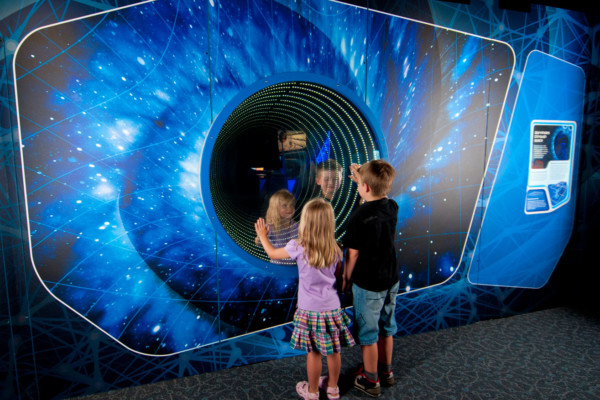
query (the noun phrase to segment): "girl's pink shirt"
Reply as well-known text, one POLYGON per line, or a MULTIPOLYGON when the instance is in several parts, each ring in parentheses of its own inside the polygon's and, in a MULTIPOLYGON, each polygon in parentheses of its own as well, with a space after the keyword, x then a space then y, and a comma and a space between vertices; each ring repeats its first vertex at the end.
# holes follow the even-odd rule
POLYGON ((304 249, 295 239, 288 242, 285 248, 286 252, 290 255, 291 259, 295 260, 298 267, 299 275, 298 302, 298 308, 308 311, 314 311, 319 312, 335 310, 342 307, 337 293, 335 272, 336 270, 337 262, 328 267, 319 269, 313 267, 307 264, 304 254, 304 249))

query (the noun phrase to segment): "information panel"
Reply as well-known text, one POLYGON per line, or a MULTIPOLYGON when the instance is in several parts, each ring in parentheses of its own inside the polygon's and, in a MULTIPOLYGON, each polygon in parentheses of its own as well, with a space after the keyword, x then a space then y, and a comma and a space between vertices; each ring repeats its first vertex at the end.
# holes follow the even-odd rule
POLYGON ((576 128, 576 122, 554 121, 533 121, 531 125, 530 160, 525 207, 525 212, 529 214, 536 213, 550 212, 566 203, 569 199, 572 182, 574 139, 576 128))

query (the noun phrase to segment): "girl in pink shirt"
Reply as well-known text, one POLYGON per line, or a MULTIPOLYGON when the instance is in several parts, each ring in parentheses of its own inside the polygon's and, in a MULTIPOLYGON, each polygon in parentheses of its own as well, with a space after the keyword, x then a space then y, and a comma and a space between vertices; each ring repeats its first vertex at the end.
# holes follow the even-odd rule
POLYGON ((294 317, 294 329, 291 340, 291 347, 307 351, 307 369, 308 381, 301 381, 296 386, 297 393, 304 399, 319 399, 319 387, 326 389, 328 399, 339 399, 338 381, 341 369, 341 346, 354 346, 354 341, 348 327, 350 320, 341 307, 335 283, 341 272, 342 252, 335 239, 335 218, 330 203, 320 198, 315 198, 308 202, 302 209, 297 239, 290 240, 284 247, 275 249, 267 237, 269 229, 264 220, 260 218, 255 224, 255 230, 268 256, 272 259, 290 258, 297 262, 299 274, 298 307, 294 317), (326 356, 329 377, 320 377, 322 369, 321 356, 326 356))

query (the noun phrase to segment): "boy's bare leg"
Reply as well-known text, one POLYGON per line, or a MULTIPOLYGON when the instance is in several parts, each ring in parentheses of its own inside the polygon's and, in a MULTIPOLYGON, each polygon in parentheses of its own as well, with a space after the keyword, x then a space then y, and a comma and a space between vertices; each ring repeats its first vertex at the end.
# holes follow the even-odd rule
POLYGON ((378 353, 378 343, 373 343, 375 344, 361 346, 362 353, 363 359, 364 370, 370 373, 377 373, 378 353))
POLYGON ((393 345, 393 336, 380 336, 377 344, 378 350, 378 360, 380 364, 388 365, 392 363, 393 345))

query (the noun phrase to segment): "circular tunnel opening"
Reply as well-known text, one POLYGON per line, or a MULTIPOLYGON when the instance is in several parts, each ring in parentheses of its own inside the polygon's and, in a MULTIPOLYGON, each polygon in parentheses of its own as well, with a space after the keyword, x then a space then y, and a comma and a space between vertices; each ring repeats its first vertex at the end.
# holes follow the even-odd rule
POLYGON ((231 112, 219 117, 222 123, 215 122, 208 137, 213 139, 208 166, 209 202, 218 220, 218 225, 242 252, 237 252, 243 256, 250 255, 253 260, 270 261, 261 246, 255 244, 254 221, 265 216, 270 196, 279 189, 288 189, 297 200, 293 220, 299 221, 302 205, 314 197, 321 196, 331 201, 336 217, 336 237, 339 241, 345 233, 345 222, 359 200, 357 192, 347 175, 351 163, 363 163, 383 156, 377 137, 360 108, 348 100, 349 94, 342 95, 340 88, 332 89, 330 85, 304 80, 286 80, 278 83, 268 84, 229 106, 231 112), (326 188, 324 181, 326 176, 335 178, 337 184, 326 188))

